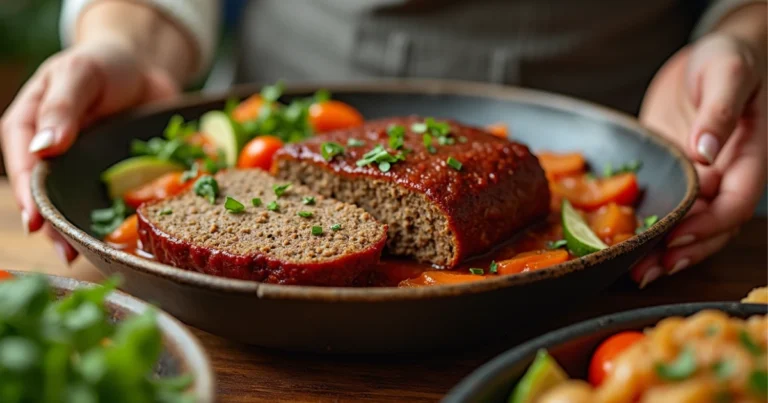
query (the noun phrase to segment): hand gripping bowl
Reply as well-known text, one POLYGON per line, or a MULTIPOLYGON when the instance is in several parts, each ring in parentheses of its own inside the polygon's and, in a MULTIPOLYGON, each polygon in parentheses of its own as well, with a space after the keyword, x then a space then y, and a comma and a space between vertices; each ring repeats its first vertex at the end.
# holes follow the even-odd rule
POLYGON ((528 312, 540 313, 550 304, 592 294, 615 281, 654 246, 687 213, 699 188, 693 167, 677 147, 639 125, 633 118, 604 108, 568 98, 529 90, 467 83, 435 81, 380 81, 363 83, 308 85, 288 88, 287 96, 308 94, 321 87, 331 91, 335 98, 355 106, 367 119, 412 114, 448 118, 480 126, 497 122, 508 124, 510 136, 536 150, 568 151, 579 150, 596 166, 615 161, 643 160, 645 166, 638 176, 645 193, 637 211, 642 216, 657 214, 661 219, 651 229, 611 248, 546 269, 481 282, 414 289, 382 288, 329 288, 264 284, 222 278, 181 270, 116 250, 89 234, 89 212, 108 203, 98 176, 105 168, 127 156, 131 139, 146 139, 160 133, 173 113, 191 120, 214 108, 221 108, 229 96, 245 97, 256 91, 257 87, 242 87, 220 97, 190 96, 170 104, 145 107, 105 121, 84 131, 66 155, 39 164, 34 171, 31 190, 43 216, 83 255, 105 274, 122 273, 126 291, 153 302, 188 324, 231 339, 262 346, 294 350, 370 353, 430 350, 460 345, 481 334, 500 334, 519 325, 528 312))

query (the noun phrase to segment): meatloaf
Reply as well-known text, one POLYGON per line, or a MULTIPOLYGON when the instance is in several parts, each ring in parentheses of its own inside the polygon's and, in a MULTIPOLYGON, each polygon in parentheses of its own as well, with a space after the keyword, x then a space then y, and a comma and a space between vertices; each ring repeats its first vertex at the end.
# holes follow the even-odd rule
POLYGON ((389 227, 387 249, 390 254, 411 256, 417 260, 448 268, 454 267, 465 259, 485 252, 517 231, 547 214, 549 202, 549 191, 545 175, 537 159, 526 146, 496 137, 480 129, 460 124, 454 121, 438 121, 413 116, 370 121, 361 127, 320 134, 300 143, 287 145, 276 154, 273 169, 278 177, 306 185, 320 194, 360 206, 389 227), (377 145, 383 146, 391 157, 384 156, 380 161, 392 161, 384 164, 368 163, 377 145))
POLYGON ((262 170, 232 170, 216 175, 219 193, 212 205, 208 198, 200 196, 193 189, 172 198, 142 205, 137 211, 139 232, 142 249, 154 255, 158 261, 181 268, 225 277, 281 284, 351 286, 358 274, 378 262, 386 240, 387 226, 381 224, 361 208, 324 197, 303 186, 291 186, 281 192, 273 188, 284 184, 262 170), (242 212, 231 212, 225 208, 225 196, 229 196, 245 205, 242 212))

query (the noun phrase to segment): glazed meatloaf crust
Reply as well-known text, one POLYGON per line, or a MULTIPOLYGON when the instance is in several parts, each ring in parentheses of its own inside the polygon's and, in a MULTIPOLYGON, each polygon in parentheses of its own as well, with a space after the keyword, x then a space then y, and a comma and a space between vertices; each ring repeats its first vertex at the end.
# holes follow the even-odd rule
POLYGON ((425 142, 423 118, 413 116, 370 121, 361 127, 321 134, 300 143, 288 145, 277 153, 273 168, 279 178, 304 184, 323 195, 360 206, 389 227, 387 249, 391 254, 411 256, 418 260, 449 268, 472 256, 486 252, 499 242, 509 238, 518 230, 546 215, 549 203, 549 190, 544 173, 536 157, 523 145, 493 136, 482 130, 447 120, 450 129, 448 135, 442 136, 426 131, 432 138, 429 150, 425 142), (393 155, 404 150, 404 160, 379 166, 375 163, 361 166, 358 162, 377 145, 382 145, 393 155), (344 146, 343 152, 328 160, 320 150, 327 141, 344 146), (404 128, 403 145, 398 151, 392 150, 388 140, 399 131, 397 126, 404 128))
POLYGON ((278 197, 274 186, 283 184, 265 172, 258 170, 230 170, 216 176, 220 192, 214 203, 190 190, 178 196, 141 206, 137 212, 142 249, 154 255, 158 261, 181 268, 219 276, 278 284, 352 286, 359 273, 378 262, 386 240, 387 226, 381 224, 361 208, 324 197, 303 186, 291 186, 278 197), (230 196, 245 205, 244 211, 237 213, 229 212, 224 205, 225 196, 230 196), (274 200, 279 208, 275 212, 269 208, 274 200), (251 201, 257 197, 262 201, 258 207, 251 201))

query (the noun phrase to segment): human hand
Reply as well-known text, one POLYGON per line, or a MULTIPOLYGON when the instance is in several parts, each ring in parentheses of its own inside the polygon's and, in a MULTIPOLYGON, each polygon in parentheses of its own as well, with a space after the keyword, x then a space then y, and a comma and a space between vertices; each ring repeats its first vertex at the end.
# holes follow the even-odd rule
POLYGON ((116 43, 101 41, 80 44, 56 54, 43 63, 21 90, 2 118, 0 126, 0 136, 6 166, 16 200, 21 212, 21 220, 25 232, 33 232, 42 229, 51 238, 58 253, 67 264, 77 256, 77 252, 56 232, 44 222, 31 197, 30 188, 31 170, 40 159, 56 156, 66 151, 73 143, 80 129, 97 119, 137 104, 171 96, 178 92, 176 84, 164 71, 144 65, 128 48, 116 43))
POLYGON ((679 145, 694 162, 700 184, 700 193, 692 208, 684 219, 667 237, 663 246, 637 264, 632 270, 631 277, 643 287, 665 274, 670 275, 699 262, 722 248, 746 221, 750 219, 766 185, 766 120, 765 61, 759 50, 736 38, 725 34, 711 34, 694 44, 680 51, 658 72, 646 94, 640 116, 642 122, 679 145))

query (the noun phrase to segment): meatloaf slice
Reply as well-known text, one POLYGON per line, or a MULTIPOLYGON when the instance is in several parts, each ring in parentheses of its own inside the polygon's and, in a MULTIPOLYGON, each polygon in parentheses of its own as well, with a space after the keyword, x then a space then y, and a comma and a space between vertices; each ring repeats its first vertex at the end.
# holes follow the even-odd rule
POLYGON ((181 268, 219 276, 281 284, 350 286, 358 274, 377 262, 385 245, 387 229, 361 208, 324 197, 303 186, 293 186, 277 197, 274 186, 284 184, 261 170, 230 170, 216 176, 220 192, 214 203, 190 190, 175 197, 141 206, 138 210, 139 236, 144 250, 154 255, 158 261, 181 268), (225 196, 230 196, 245 205, 244 212, 230 213, 224 205, 225 196), (271 211, 268 207, 274 200, 279 206, 277 211, 271 211), (260 207, 251 202, 255 197, 261 200, 260 207))
POLYGON ((523 145, 493 136, 482 130, 449 121, 449 133, 443 136, 433 135, 429 150, 425 145, 423 126, 415 132, 411 125, 424 123, 424 119, 414 116, 371 121, 361 127, 321 134, 300 143, 288 145, 277 153, 273 168, 279 178, 305 184, 323 195, 360 206, 389 227, 387 247, 391 254, 412 256, 418 260, 445 267, 453 267, 469 257, 486 252, 499 242, 509 238, 517 231, 547 214, 549 202, 549 190, 544 173, 536 157, 523 145), (378 145, 385 147, 392 156, 404 150, 404 160, 379 166, 375 163, 361 166, 356 162, 378 145), (404 145, 397 151, 390 149, 388 128, 398 126, 404 129, 404 145), (327 161, 329 147, 324 158, 322 148, 327 141, 344 146, 344 151, 327 161))

